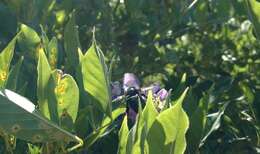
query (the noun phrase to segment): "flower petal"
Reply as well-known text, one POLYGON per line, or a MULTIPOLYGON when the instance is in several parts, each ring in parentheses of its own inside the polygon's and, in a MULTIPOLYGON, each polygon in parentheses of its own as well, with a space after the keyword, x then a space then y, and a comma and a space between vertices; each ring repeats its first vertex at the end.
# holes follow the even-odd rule
POLYGON ((128 88, 134 87, 136 89, 140 89, 140 83, 136 76, 132 73, 126 73, 124 74, 123 83, 123 88, 125 92, 126 92, 128 88))
POLYGON ((157 98, 158 98, 162 101, 163 101, 167 98, 168 94, 168 91, 165 89, 161 89, 157 94, 157 98))

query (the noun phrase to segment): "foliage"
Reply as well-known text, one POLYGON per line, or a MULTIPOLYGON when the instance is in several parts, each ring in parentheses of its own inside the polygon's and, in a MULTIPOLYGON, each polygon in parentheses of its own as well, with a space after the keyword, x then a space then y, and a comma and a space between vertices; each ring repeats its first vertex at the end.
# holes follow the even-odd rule
POLYGON ((260 109, 258 97, 260 93, 260 56, 259 52, 260 44, 260 4, 259 0, 232 0, 228 1, 190 0, 113 0, 107 1, 95 0, 3 0, 0 3, 0 74, 0 136, 0 152, 27 153, 66 153, 68 149, 74 151, 70 153, 176 153, 259 153, 260 139, 259 125, 260 109), (36 135, 44 138, 38 142, 31 139, 36 135), (126 72, 131 72, 139 77, 140 82, 132 75, 126 72), (59 135, 55 140, 51 140, 52 134, 59 135), (33 110, 27 110, 31 105, 33 110), (185 91, 188 86, 189 90, 185 91))

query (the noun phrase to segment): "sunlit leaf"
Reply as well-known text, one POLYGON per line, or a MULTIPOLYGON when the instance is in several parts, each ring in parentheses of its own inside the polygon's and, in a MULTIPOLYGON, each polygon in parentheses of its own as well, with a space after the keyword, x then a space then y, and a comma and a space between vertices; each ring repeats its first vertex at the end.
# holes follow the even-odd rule
POLYGON ((35 49, 38 48, 39 44, 40 44, 41 40, 36 31, 35 31, 31 28, 23 24, 21 26, 21 33, 18 38, 18 42, 19 46, 22 50, 22 51, 27 52, 29 51, 31 55, 35 56, 36 52, 35 54, 35 49))
POLYGON ((142 122, 145 126, 146 124, 146 126, 148 132, 151 127, 157 115, 159 114, 154 105, 153 96, 151 90, 148 94, 148 99, 147 97, 146 105, 142 113, 142 122))
POLYGON ((189 120, 185 112, 182 108, 182 104, 188 89, 186 89, 180 97, 174 104, 173 106, 166 110, 165 110, 157 116, 155 121, 149 130, 147 139, 149 148, 149 153, 152 154, 164 153, 167 154, 182 154, 185 152, 186 146, 186 142, 185 135, 187 130, 189 126, 189 120))
POLYGON ((52 69, 58 68, 57 67, 59 53, 58 50, 58 42, 56 38, 57 37, 53 37, 49 43, 48 42, 47 50, 48 60, 52 69))
POLYGON ((58 70, 55 70, 52 74, 53 79, 54 77, 55 83, 55 89, 54 87, 55 98, 57 105, 58 116, 60 120, 62 117, 69 116, 72 120, 74 123, 77 117, 79 102, 79 90, 77 85, 76 82, 73 77, 68 74, 62 74, 62 71, 58 70))
POLYGON ((248 4, 248 10, 249 8, 248 14, 249 12, 249 18, 253 24, 257 35, 256 35, 258 38, 259 40, 260 36, 260 2, 256 0, 247 0, 248 4))
POLYGON ((145 149, 145 145, 146 139, 148 132, 152 125, 157 115, 159 114, 156 109, 154 105, 153 97, 152 92, 153 91, 149 91, 148 93, 148 97, 146 103, 146 105, 141 115, 140 116, 138 115, 137 129, 134 146, 133 147, 133 153, 143 153, 145 149))
POLYGON ((4 49, 0 54, 0 89, 5 87, 5 85, 7 81, 9 74, 9 70, 12 58, 13 58, 14 51, 16 39, 16 36, 4 49))
POLYGON ((97 102, 99 104, 96 104, 102 111, 108 115, 111 115, 111 102, 110 85, 108 80, 107 79, 107 69, 104 63, 104 59, 103 55, 100 50, 98 50, 96 45, 94 41, 91 46, 86 53, 83 58, 81 64, 82 69, 82 73, 84 88, 97 102))
POLYGON ((127 140, 126 149, 126 154, 132 154, 133 147, 135 140, 136 129, 136 125, 134 125, 129 131, 128 135, 126 136, 127 140))
POLYGON ((56 141, 68 141, 79 142, 78 137, 62 129, 50 121, 43 117, 41 115, 37 110, 34 104, 25 98, 7 89, 0 92, 0 114, 2 118, 0 120, 0 125, 1 131, 4 131, 6 133, 11 134, 21 139, 35 143, 42 143, 56 141))
POLYGON ((56 118, 52 116, 49 110, 48 97, 48 84, 50 81, 51 73, 51 69, 46 56, 44 52, 45 51, 40 51, 39 54, 37 70, 38 72, 37 86, 37 90, 38 102, 40 110, 43 114, 43 115, 49 119, 56 119, 55 121, 57 122, 57 116, 56 118))
POLYGON ((126 152, 127 136, 129 132, 128 126, 127 123, 127 116, 125 116, 120 129, 119 132, 119 143, 118 150, 118 154, 125 154, 126 152))

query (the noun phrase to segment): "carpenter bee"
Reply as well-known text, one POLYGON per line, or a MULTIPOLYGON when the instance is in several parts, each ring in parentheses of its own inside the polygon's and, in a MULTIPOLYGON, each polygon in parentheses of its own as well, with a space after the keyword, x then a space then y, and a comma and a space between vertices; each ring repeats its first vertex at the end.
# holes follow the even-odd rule
POLYGON ((144 96, 140 91, 140 89, 136 89, 135 87, 130 87, 130 89, 129 87, 125 93, 126 99, 126 112, 128 119, 128 124, 129 128, 130 128, 134 125, 138 111, 139 101, 142 108, 144 108, 146 100, 145 94, 144 96))

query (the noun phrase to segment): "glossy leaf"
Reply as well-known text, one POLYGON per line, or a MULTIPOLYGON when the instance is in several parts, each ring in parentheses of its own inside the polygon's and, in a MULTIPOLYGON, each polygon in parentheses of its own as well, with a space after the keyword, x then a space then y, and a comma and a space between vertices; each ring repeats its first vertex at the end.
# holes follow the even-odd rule
MULTIPOLYGON (((57 107, 58 115, 59 119, 60 119, 65 116, 69 116, 72 120, 74 123, 77 117, 79 102, 79 90, 77 85, 76 82, 73 77, 68 74, 62 74, 62 71, 58 70, 55 70, 52 74, 53 79, 54 77, 55 83, 55 90, 54 88, 56 103, 57 101, 57 107)), ((51 102, 50 100, 49 103, 51 102)))
MULTIPOLYGON (((38 102, 40 110, 43 114, 43 115, 49 119, 51 118, 51 114, 49 110, 48 97, 48 84, 50 81, 51 73, 51 69, 46 56, 44 52, 45 51, 40 51, 39 54, 37 70, 38 72, 37 86, 37 90, 38 102)), ((52 117, 53 119, 53 116, 52 117)))
POLYGON ((37 49, 41 41, 41 40, 36 31, 35 31, 31 28, 26 25, 22 24, 21 27, 21 33, 18 38, 18 42, 19 46, 22 50, 23 51, 27 52, 30 51, 32 56, 35 56, 36 52, 35 54, 35 49, 37 49))
POLYGON ((16 36, 4 49, 0 54, 0 89, 5 87, 9 74, 9 70, 12 58, 13 58, 14 51, 16 40, 16 36))
POLYGON ((175 105, 169 108, 170 109, 165 110, 158 116, 153 124, 149 130, 147 139, 149 148, 149 153, 152 154, 164 153, 167 154, 182 154, 185 152, 186 146, 186 142, 185 135, 187 130, 189 126, 189 120, 185 112, 182 108, 182 104, 188 89, 186 89, 181 96, 174 104, 175 105))
POLYGON ((146 103, 146 105, 141 115, 140 116, 138 115, 137 129, 134 146, 133 147, 133 152, 131 153, 144 153, 145 149, 146 149, 145 145, 147 134, 152 125, 155 120, 156 116, 159 114, 156 109, 154 105, 152 90, 148 92, 148 97, 146 103))
POLYGON ((143 117, 142 115, 142 122, 145 126, 146 124, 147 130, 148 132, 151 127, 157 115, 159 114, 154 105, 153 96, 151 91, 149 91, 148 96, 146 103, 146 105, 142 113, 143 117))
POLYGON ((7 89, 0 92, 0 116, 1 114, 0 125, 1 131, 4 131, 6 133, 11 134, 21 139, 29 141, 35 143, 40 143, 56 141, 68 141, 79 142, 78 137, 62 129, 50 121, 43 117, 41 115, 37 110, 34 104, 25 98, 7 89))
POLYGON ((83 58, 81 64, 82 69, 82 73, 84 88, 97 102, 99 104, 96 104, 101 110, 102 111, 108 115, 111 115, 111 102, 110 85, 108 80, 107 79, 107 69, 104 63, 104 59, 103 55, 100 50, 98 50, 96 45, 94 41, 91 46, 86 53, 83 58))
POLYGON ((249 16, 249 18, 253 24, 257 35, 256 35, 259 40, 260 36, 260 2, 256 0, 246 0, 247 4, 248 2, 248 6, 249 12, 248 10, 249 16))
POLYGON ((56 38, 57 37, 53 37, 49 43, 48 42, 47 50, 48 60, 52 69, 53 69, 57 68, 58 58, 59 55, 58 50, 58 42, 56 38))
POLYGON ((138 126, 134 125, 129 131, 129 132, 126 138, 127 138, 126 150, 126 154, 132 154, 134 144, 135 140, 136 130, 137 128, 136 127, 138 126))
POLYGON ((118 150, 118 154, 125 154, 126 152, 127 137, 126 136, 128 135, 129 131, 127 123, 127 116, 125 116, 120 129, 119 132, 119 143, 118 150))

